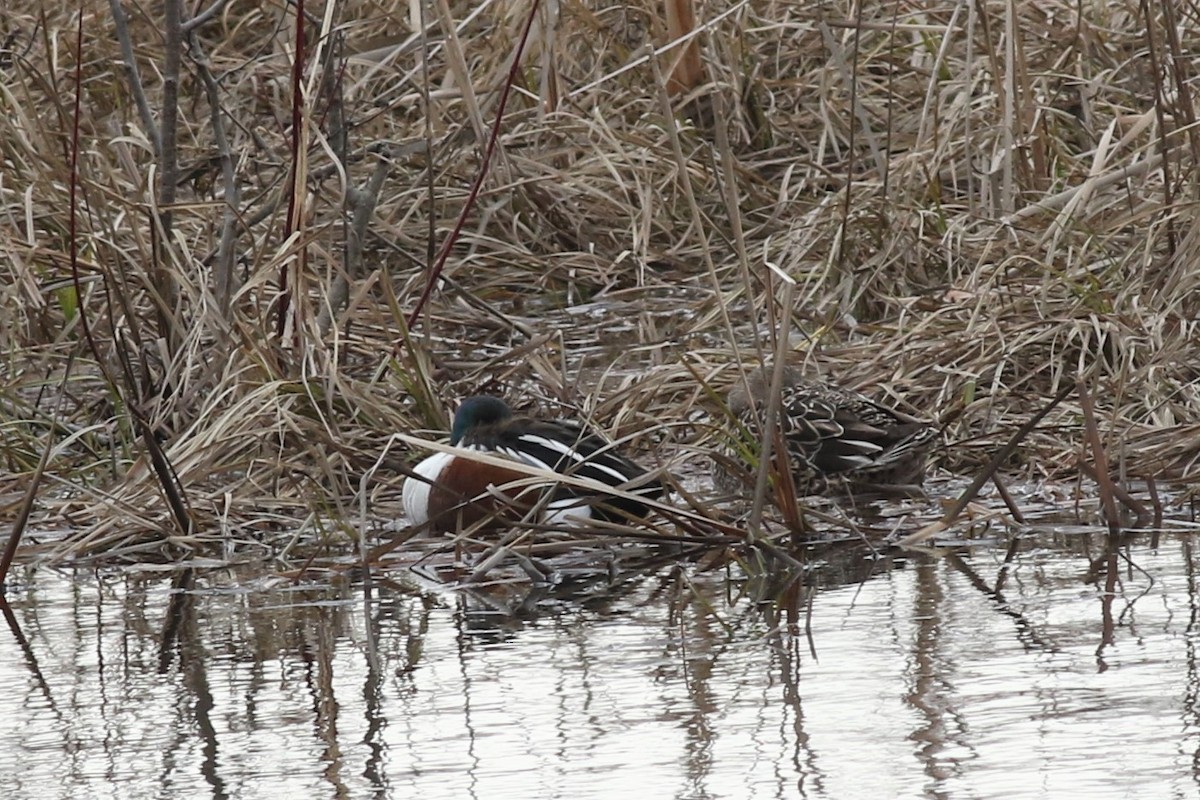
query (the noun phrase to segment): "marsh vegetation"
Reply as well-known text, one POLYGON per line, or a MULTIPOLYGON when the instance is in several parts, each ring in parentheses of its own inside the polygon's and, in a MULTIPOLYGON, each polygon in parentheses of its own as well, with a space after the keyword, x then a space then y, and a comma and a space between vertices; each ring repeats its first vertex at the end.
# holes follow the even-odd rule
POLYGON ((0 665, 0 772, 12 797, 197 796, 601 797, 629 790, 651 797, 1188 796, 1200 781, 1193 488, 1200 438, 1196 345, 1200 295, 1195 58, 1182 36, 1200 28, 1195 6, 1178 3, 815 3, 737 0, 343 2, 63 3, 4 0, 0 12, 0 511, 15 563, 0 601, 12 637, 0 665), (669 486, 643 522, 565 531, 523 524, 488 536, 432 534, 407 525, 400 486, 444 435, 462 397, 500 395, 520 411, 590 423, 669 486), (938 426, 925 496, 862 502, 796 497, 764 471, 732 502, 713 485, 713 454, 727 453, 728 393, 746 370, 778 359, 938 426))
POLYGON ((1195 352, 1200 231, 1195 222, 1194 64, 1177 35, 1193 8, 1164 4, 818 5, 782 2, 555 4, 523 0, 437 4, 390 3, 166 5, 163 17, 127 4, 50 5, 14 0, 0 16, 0 262, 4 502, 31 558, 53 561, 273 558, 292 564, 323 553, 366 551, 399 516, 400 482, 421 450, 391 433, 436 438, 459 398, 486 390, 540 413, 586 419, 677 480, 677 514, 658 517, 643 535, 709 537, 723 548, 748 534, 712 503, 707 462, 723 396, 741 365, 785 350, 830 378, 940 423, 947 445, 932 456, 938 469, 973 477, 1019 432, 1002 470, 1022 481, 1080 478, 1082 460, 1122 481, 1187 482, 1200 442, 1195 352))

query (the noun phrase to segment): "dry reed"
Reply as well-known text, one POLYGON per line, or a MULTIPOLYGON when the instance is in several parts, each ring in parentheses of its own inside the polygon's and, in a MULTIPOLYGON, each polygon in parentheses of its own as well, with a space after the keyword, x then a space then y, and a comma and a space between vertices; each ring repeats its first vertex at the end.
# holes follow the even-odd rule
MULTIPOLYGON (((975 471, 1051 397, 1084 380, 1112 462, 1128 477, 1190 480, 1200 448, 1196 358, 1200 233, 1195 214, 1197 141, 1189 86, 1197 62, 1179 49, 1177 26, 1197 25, 1194 6, 1034 3, 821 5, 727 0, 692 3, 696 29, 673 42, 659 2, 542 4, 529 0, 474 2, 215 3, 192 19, 124 3, 55 4, 10 0, 0 22, 0 296, 2 300, 0 398, 7 496, 41 480, 28 552, 51 560, 291 553, 296 544, 356 545, 359 527, 397 518, 402 467, 420 454, 389 434, 444 431, 455 400, 480 390, 505 394, 522 407, 585 418, 631 446, 646 462, 679 474, 681 495, 716 520, 704 502, 713 402, 742 364, 783 343, 833 377, 912 411, 949 420, 943 468, 975 471), (701 81, 686 96, 666 89, 683 49, 700 55, 701 81), (781 309, 768 264, 795 281, 794 307, 781 309), (536 7, 519 65, 511 63, 536 7)), ((1065 396, 1004 467, 1029 478, 1074 473, 1083 447, 1079 398, 1065 396)))

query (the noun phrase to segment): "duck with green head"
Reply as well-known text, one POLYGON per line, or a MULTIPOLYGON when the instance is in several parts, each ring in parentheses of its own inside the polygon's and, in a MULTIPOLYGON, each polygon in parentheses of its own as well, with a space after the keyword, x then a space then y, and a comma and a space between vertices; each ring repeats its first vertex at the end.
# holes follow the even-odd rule
POLYGON ((403 502, 409 523, 451 532, 487 520, 490 526, 519 519, 534 508, 542 509, 539 522, 552 527, 579 526, 593 519, 616 521, 645 517, 646 505, 631 498, 605 494, 604 486, 652 499, 662 496, 662 483, 642 467, 616 451, 613 445, 585 426, 571 422, 541 420, 515 415, 502 399, 492 396, 473 396, 462 402, 453 419, 450 444, 466 453, 439 452, 421 460, 403 486, 403 502), (469 452, 489 454, 528 467, 587 480, 597 485, 594 490, 571 484, 538 485, 530 494, 528 472, 470 458, 469 452), (511 503, 491 489, 521 482, 511 503))

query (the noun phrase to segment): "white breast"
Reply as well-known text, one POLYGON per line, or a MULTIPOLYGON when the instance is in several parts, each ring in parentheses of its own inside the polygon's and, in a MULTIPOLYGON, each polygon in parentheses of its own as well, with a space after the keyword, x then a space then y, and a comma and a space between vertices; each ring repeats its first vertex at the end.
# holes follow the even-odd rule
POLYGON ((403 505, 410 525, 420 525, 429 522, 429 506, 431 490, 431 482, 437 481, 441 473, 454 457, 451 453, 436 453, 421 461, 412 471, 426 480, 410 477, 405 481, 402 492, 403 505))

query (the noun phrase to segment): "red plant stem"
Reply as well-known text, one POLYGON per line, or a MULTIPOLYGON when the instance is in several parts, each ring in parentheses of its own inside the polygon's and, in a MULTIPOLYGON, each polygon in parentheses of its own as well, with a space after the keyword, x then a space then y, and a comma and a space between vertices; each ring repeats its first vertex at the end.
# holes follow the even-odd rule
POLYGON ((468 216, 478 197, 497 143, 500 128, 510 91, 521 63, 521 57, 529 36, 533 22, 538 11, 540 0, 533 0, 527 20, 517 46, 508 75, 503 87, 496 114, 483 159, 464 206, 449 237, 444 242, 432 267, 424 289, 408 320, 408 328, 411 330, 438 280, 447 260, 452 247, 460 235, 468 216))
MULTIPOLYGON (((74 85, 75 89, 71 140, 67 157, 70 164, 69 192, 70 196, 69 219, 69 255, 78 312, 85 337, 93 354, 100 361, 97 347, 92 334, 82 299, 83 295, 79 274, 77 227, 78 164, 82 76, 83 8, 79 12, 75 53, 74 85)), ((3 600, 5 582, 27 523, 39 481, 49 459, 51 449, 48 443, 13 526, 0 558, 0 605, 7 607, 3 600)), ((55 417, 64 395, 60 390, 59 401, 55 409, 55 417)), ((73 353, 68 361, 67 373, 74 358, 73 353)), ((46 436, 53 438, 54 431, 52 426, 46 436)))

